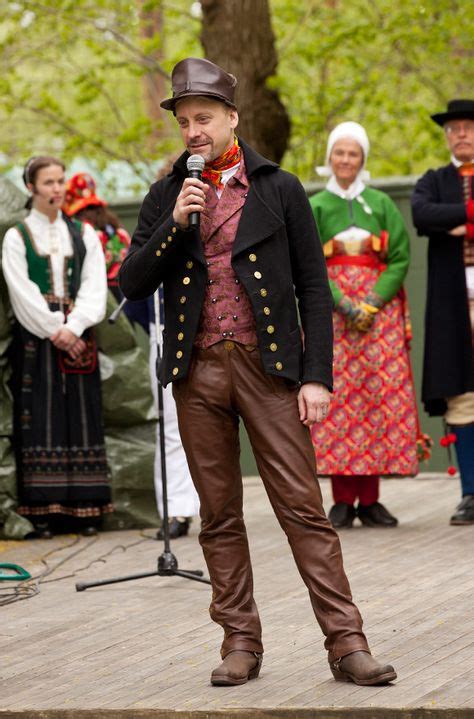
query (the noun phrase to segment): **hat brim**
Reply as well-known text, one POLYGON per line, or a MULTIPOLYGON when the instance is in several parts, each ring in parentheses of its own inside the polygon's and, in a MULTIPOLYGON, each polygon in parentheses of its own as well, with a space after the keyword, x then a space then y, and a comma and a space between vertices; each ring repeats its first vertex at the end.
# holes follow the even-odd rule
POLYGON ((451 120, 460 119, 474 119, 474 112, 468 110, 464 111, 459 110, 450 112, 439 113, 431 115, 431 119, 441 127, 447 122, 451 120))
POLYGON ((100 206, 105 207, 106 203, 95 195, 91 195, 90 197, 86 198, 81 198, 68 204, 63 206, 63 209, 68 216, 72 216, 76 214, 83 209, 90 206, 100 206))
POLYGON ((222 102, 233 109, 237 109, 236 105, 223 96, 217 93, 198 90, 200 91, 185 91, 168 99, 163 100, 160 105, 163 109, 173 111, 174 113, 177 102, 188 97, 207 97, 222 102))

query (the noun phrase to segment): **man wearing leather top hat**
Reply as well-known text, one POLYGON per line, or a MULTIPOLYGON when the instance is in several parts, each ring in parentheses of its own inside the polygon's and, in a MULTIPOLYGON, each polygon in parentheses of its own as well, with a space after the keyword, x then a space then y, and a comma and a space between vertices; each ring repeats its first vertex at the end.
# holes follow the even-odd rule
POLYGON ((208 60, 188 58, 175 65, 172 75, 173 96, 160 104, 175 115, 186 150, 167 176, 152 186, 142 205, 131 249, 121 269, 121 289, 130 300, 147 297, 163 282, 165 310, 165 334, 160 379, 164 385, 172 381, 182 440, 201 505, 201 542, 212 584, 211 618, 223 627, 222 664, 211 673, 213 685, 237 685, 259 676, 263 650, 260 621, 253 595, 252 571, 243 516, 238 430, 240 417, 245 424, 261 476, 276 515, 287 536, 300 573, 309 590, 312 606, 325 637, 331 669, 336 679, 364 684, 384 684, 397 677, 391 666, 378 664, 371 656, 343 568, 339 540, 324 513, 309 430, 311 423, 322 421, 327 413, 332 389, 332 304, 322 251, 309 203, 300 182, 235 136, 238 115, 234 99, 236 78, 208 60), (201 180, 187 177, 186 159, 196 153, 206 160, 201 180), (200 229, 190 227, 189 214, 200 214, 200 229), (304 334, 303 348, 295 295, 304 334))
POLYGON ((432 415, 443 415, 456 440, 455 444, 461 479, 462 498, 450 520, 453 525, 474 525, 474 246, 474 99, 459 99, 448 102, 447 111, 431 115, 432 119, 443 128, 452 162, 437 170, 430 170, 417 182, 412 199, 413 220, 419 234, 429 236, 427 301, 425 324, 425 346, 422 397, 427 412, 432 415))

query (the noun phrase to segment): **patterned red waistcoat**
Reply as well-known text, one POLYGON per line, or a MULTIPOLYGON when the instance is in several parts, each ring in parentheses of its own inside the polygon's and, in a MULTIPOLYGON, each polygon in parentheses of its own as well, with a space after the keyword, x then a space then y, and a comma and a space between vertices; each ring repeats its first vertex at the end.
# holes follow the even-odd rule
POLYGON ((194 344, 200 348, 205 348, 224 340, 232 340, 247 345, 257 345, 256 324, 251 304, 248 296, 231 266, 232 250, 238 226, 249 188, 243 158, 239 168, 226 184, 219 199, 212 184, 207 196, 205 210, 201 213, 200 224, 201 239, 208 269, 208 282, 198 331, 194 344))

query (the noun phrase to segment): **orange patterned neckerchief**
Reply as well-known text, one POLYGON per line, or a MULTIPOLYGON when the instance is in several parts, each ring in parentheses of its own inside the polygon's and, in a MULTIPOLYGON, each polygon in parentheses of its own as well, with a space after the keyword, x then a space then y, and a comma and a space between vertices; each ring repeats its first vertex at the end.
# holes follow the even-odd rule
POLYGON ((241 149, 238 143, 238 139, 235 137, 233 146, 228 150, 215 159, 206 164, 202 174, 202 178, 207 180, 218 189, 223 189, 224 185, 222 182, 222 172, 231 169, 240 163, 241 155, 241 149))

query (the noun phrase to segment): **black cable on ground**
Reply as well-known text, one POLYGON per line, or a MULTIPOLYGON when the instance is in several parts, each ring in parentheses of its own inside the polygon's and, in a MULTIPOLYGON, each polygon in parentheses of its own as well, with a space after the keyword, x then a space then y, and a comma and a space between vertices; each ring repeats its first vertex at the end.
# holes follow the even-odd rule
POLYGON ((124 551, 147 541, 155 541, 155 536, 148 535, 141 531, 142 538, 126 545, 122 544, 115 545, 105 553, 95 558, 86 565, 75 570, 69 574, 46 580, 46 578, 52 574, 59 568, 90 547, 98 541, 99 535, 93 538, 77 549, 64 557, 52 567, 48 563, 47 558, 56 553, 76 546, 82 540, 78 534, 71 543, 51 550, 44 555, 39 560, 45 567, 41 572, 27 580, 14 583, 10 581, 8 586, 0 586, 0 606, 4 606, 14 602, 32 598, 40 594, 40 584, 45 584, 73 577, 78 573, 88 569, 97 562, 106 562, 106 558, 119 549, 124 551))

